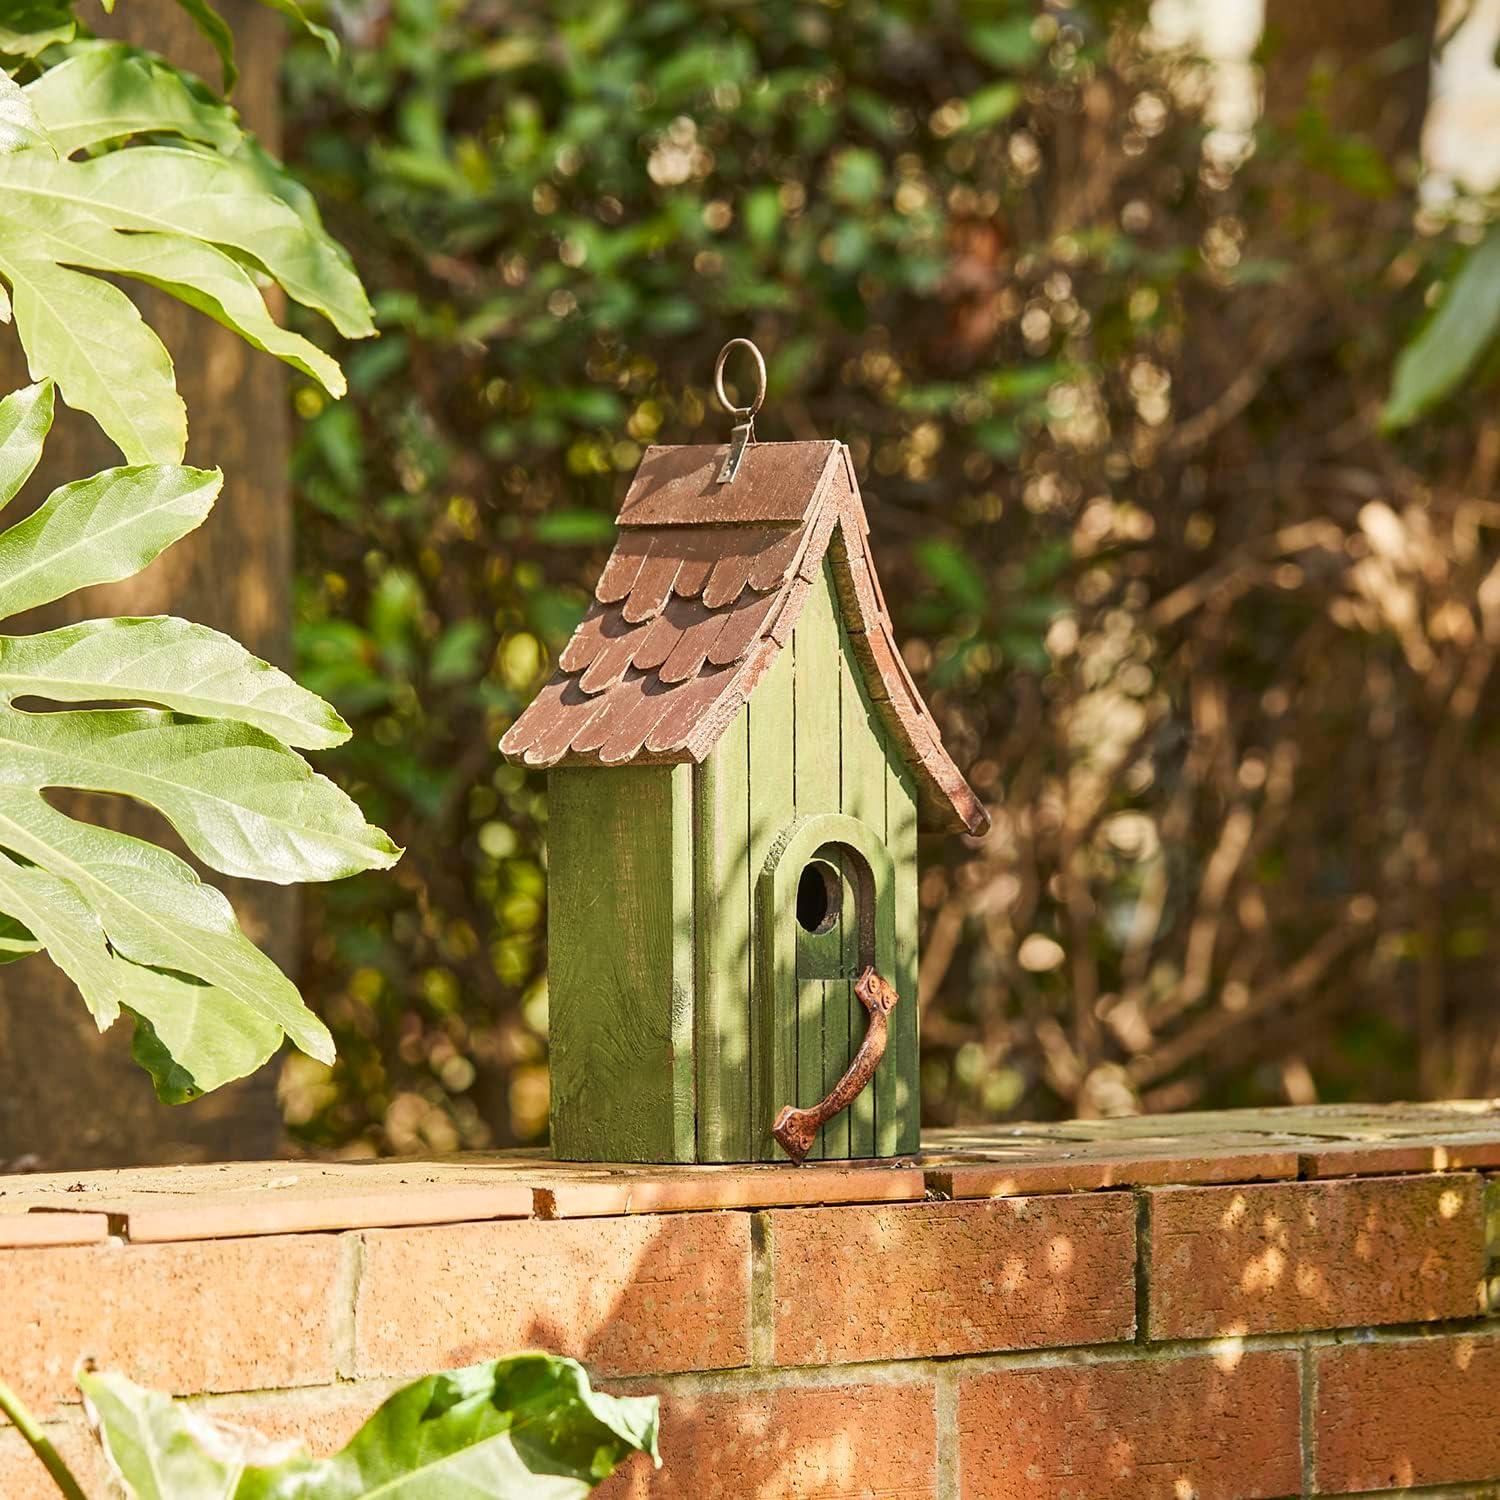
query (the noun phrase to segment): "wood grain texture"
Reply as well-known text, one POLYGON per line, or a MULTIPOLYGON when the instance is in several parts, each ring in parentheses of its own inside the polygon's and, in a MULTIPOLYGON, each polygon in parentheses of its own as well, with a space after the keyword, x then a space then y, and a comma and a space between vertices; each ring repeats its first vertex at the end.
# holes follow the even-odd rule
MULTIPOLYGON (((794 800, 796 815, 840 811, 840 639, 832 580, 821 567, 794 631, 790 647, 794 669, 794 800)), ((848 987, 836 970, 842 948, 837 930, 820 940, 798 932, 798 1095, 787 1102, 808 1109, 829 1093, 847 1068, 852 1052, 849 1044, 848 987), (835 960, 833 976, 818 960, 819 949, 828 949, 835 960)), ((842 1114, 821 1129, 808 1153, 808 1159, 848 1156, 848 1121, 842 1114)), ((796 922, 795 911, 777 914, 780 921, 796 922)))
POLYGON ((595 589, 595 602, 561 655, 558 671, 502 737, 502 752, 531 766, 702 763, 751 697, 770 666, 789 645, 805 608, 817 609, 830 566, 852 660, 882 724, 882 739, 913 771, 925 824, 978 834, 988 826, 988 814, 942 746, 940 732, 900 658, 868 545, 868 525, 848 451, 839 443, 768 444, 753 450, 748 473, 729 486, 715 486, 717 447, 652 448, 632 483, 620 519, 619 539, 595 589))
MULTIPOLYGON (((776 844, 794 820, 794 661, 790 652, 781 652, 748 704, 750 768, 749 826, 752 922, 759 922, 755 886, 776 844)), ((781 1105, 791 1100, 796 1094, 795 1019, 779 1011, 772 998, 775 985, 774 948, 766 946, 775 933, 756 931, 751 947, 755 966, 751 995, 754 1050, 751 1084, 751 1159, 762 1160, 786 1159, 771 1136, 771 1126, 781 1105)))
POLYGON ((692 950, 691 769, 686 767, 632 767, 613 770, 559 769, 549 775, 549 970, 553 1148, 559 1159, 664 1162, 693 1160, 692 950))
POLYGON ((673 1129, 673 1158, 696 1158, 697 1108, 696 1065, 696 927, 694 903, 694 801, 692 767, 680 766, 671 769, 671 942, 672 970, 669 996, 672 1042, 669 1074, 673 1129))
POLYGON ((886 837, 894 868, 895 973, 890 976, 902 999, 891 1015, 891 1037, 886 1064, 877 1075, 877 1155, 909 1154, 919 1150, 920 1118, 918 970, 918 814, 916 789, 911 773, 893 756, 886 762, 886 837))
MULTIPOLYGON (((841 765, 840 810, 866 824, 889 841, 886 820, 886 782, 888 755, 885 731, 875 711, 853 657, 847 629, 840 618, 840 719, 841 765)), ((849 1155, 855 1159, 876 1155, 876 1089, 864 1090, 849 1109, 849 1155)), ((866 1024, 864 1010, 850 984, 847 1005, 851 1037, 858 1037, 866 1024)), ((857 973, 857 936, 851 923, 844 926, 846 971, 857 973)), ((914 996, 901 991, 898 974, 885 976, 895 985, 905 1005, 914 1010, 914 996)), ((901 886, 898 877, 896 900, 900 900, 901 886)), ((882 1067, 895 1066, 894 1057, 882 1067)))
MULTIPOLYGON (((658 773, 655 782, 621 782, 607 802, 637 802, 637 785, 674 787, 658 831, 667 875, 635 899, 661 905, 666 975, 634 956, 651 1002, 627 1023, 662 1041, 677 1069, 606 1068, 648 1096, 645 1122, 631 1123, 624 1142, 598 1138, 590 1149, 561 1124, 555 1136, 566 1153, 723 1162, 782 1159, 770 1128, 782 1106, 816 1106, 844 1076, 867 1025, 853 986, 880 933, 880 971, 902 998, 874 1087, 819 1131, 811 1158, 844 1159, 915 1150, 918 1113, 916 966, 916 816, 937 787, 949 812, 976 828, 984 814, 951 764, 898 656, 866 543, 863 512, 843 448, 789 444, 821 464, 789 537, 788 475, 764 470, 737 526, 720 514, 700 519, 687 503, 717 449, 663 450, 651 459, 654 478, 633 484, 638 525, 625 533, 555 679, 501 745, 535 765, 568 751, 567 769, 590 776, 575 753, 658 773), (809 933, 796 920, 797 871, 779 867, 793 831, 831 816, 848 838, 798 849, 802 864, 817 856, 835 866, 843 901, 829 932, 809 933), (665 781, 669 767, 639 760, 687 744, 703 760, 665 781), (733 626, 732 667, 714 666, 716 645, 733 626), (719 604, 720 576, 740 606, 719 604), (886 870, 874 895, 869 870, 886 870)), ((607 1044, 563 1008, 580 1003, 586 987, 553 977, 555 1103, 571 1112, 573 1053, 599 1044, 618 1052, 623 1015, 599 1024, 607 1044)), ((602 802, 584 821, 581 849, 612 870, 610 809, 602 802)), ((609 909, 591 943, 618 959, 620 910, 609 909)), ((569 957, 555 946, 554 968, 569 957)))
POLYGON ((705 763, 693 770, 695 794, 694 863, 696 964, 696 1064, 698 1111, 696 1159, 715 1163, 751 1160, 751 908, 753 884, 749 812, 750 708, 747 704, 705 763))
POLYGON ((648 447, 621 507, 617 523, 623 528, 687 525, 800 522, 820 500, 839 458, 840 443, 830 440, 753 444, 747 449, 733 484, 717 483, 727 444, 648 447))

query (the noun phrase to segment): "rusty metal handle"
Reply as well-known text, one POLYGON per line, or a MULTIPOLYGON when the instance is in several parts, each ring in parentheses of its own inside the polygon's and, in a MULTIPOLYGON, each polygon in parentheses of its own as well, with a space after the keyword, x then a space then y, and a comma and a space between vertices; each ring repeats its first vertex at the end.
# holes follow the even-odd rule
POLYGON ((794 1163, 802 1164, 811 1148, 817 1132, 824 1124, 850 1105, 871 1081, 885 1052, 888 1038, 888 1015, 899 999, 896 989, 871 967, 866 967, 854 986, 854 992, 870 1014, 866 1034, 848 1069, 827 1096, 818 1105, 805 1109, 785 1105, 778 1115, 772 1129, 773 1136, 794 1163))

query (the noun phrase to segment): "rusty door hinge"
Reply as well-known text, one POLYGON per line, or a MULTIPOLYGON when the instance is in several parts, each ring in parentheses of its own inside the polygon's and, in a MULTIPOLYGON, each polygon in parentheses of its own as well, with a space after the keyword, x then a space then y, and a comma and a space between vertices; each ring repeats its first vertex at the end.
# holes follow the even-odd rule
POLYGON ((888 1038, 888 1016, 900 998, 895 988, 871 967, 866 967, 854 986, 854 992, 869 1013, 869 1024, 864 1038, 848 1069, 827 1096, 817 1105, 805 1110, 788 1105, 780 1110, 771 1133, 794 1163, 800 1164, 804 1161, 820 1128, 852 1103, 871 1081, 885 1052, 888 1038))

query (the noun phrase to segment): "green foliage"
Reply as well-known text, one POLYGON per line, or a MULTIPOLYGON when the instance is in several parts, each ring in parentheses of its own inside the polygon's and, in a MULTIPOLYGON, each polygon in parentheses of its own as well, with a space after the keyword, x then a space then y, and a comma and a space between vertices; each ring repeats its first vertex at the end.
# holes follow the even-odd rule
POLYGON ((1391 395, 1381 417, 1389 431, 1407 427, 1452 393, 1500 332, 1500 226, 1491 226, 1484 239, 1464 259, 1433 318, 1403 351, 1396 364, 1391 395))
POLYGON ((114 42, 84 41, 49 53, 50 64, 23 86, 0 73, 0 190, 7 208, 0 226, 0 273, 34 379, 51 378, 68 404, 91 413, 130 463, 179 462, 186 443, 186 416, 167 351, 126 294, 102 275, 139 280, 182 299, 340 395, 344 382, 337 364, 307 339, 278 326, 269 313, 254 276, 268 277, 296 300, 324 315, 345 338, 373 332, 366 300, 358 279, 305 202, 241 130, 233 112, 202 86, 162 61, 114 42))
MULTIPOLYGON (((195 306, 338 395, 345 385, 338 364, 313 343, 272 320, 256 279, 272 282, 353 338, 373 331, 362 286, 310 202, 205 86, 148 53, 81 35, 67 6, 42 3, 8 10, 0 41, 0 223, 0 320, 14 319, 37 383, 0 401, 0 507, 12 500, 37 464, 52 418, 54 390, 94 416, 131 463, 61 487, 0 535, 0 618, 14 616, 89 586, 129 578, 204 520, 220 490, 220 473, 181 466, 187 422, 167 351, 109 275, 144 281, 195 306)), ((102 1030, 126 1010, 136 1022, 133 1052, 167 1102, 184 1102, 262 1065, 286 1036, 315 1059, 332 1061, 332 1039, 288 978, 242 934, 227 900, 173 853, 58 810, 44 794, 71 789, 127 797, 161 812, 202 864, 226 874, 280 882, 328 879, 392 864, 399 852, 340 789, 314 773, 293 747, 324 748, 347 739, 348 727, 332 708, 226 636, 178 619, 97 619, 38 634, 0 637, 0 955, 6 962, 43 949, 75 983, 102 1030), (38 714, 24 705, 34 701, 90 706, 38 714)), ((217 13, 200 0, 183 2, 232 70, 232 41, 217 13)), ((298 20, 297 5, 271 1, 298 20)))
MULTIPOLYGON (((179 619, 100 619, 31 636, 0 636, 0 739, 6 770, 0 781, 0 904, 8 914, 7 957, 42 946, 77 985, 102 1030, 127 1008, 138 1020, 137 1054, 169 1100, 188 1098, 258 1067, 286 1036, 313 1056, 331 1061, 332 1042, 290 982, 240 931, 227 901, 175 856, 135 838, 77 821, 50 805, 43 792, 68 787, 129 796, 163 812, 198 859, 223 873, 277 881, 331 878, 392 863, 398 852, 335 785, 316 775, 290 746, 328 746, 347 738, 347 727, 327 705, 224 635, 179 619), (17 701, 152 703, 160 709, 95 707, 37 714, 17 701)), ((129 577, 205 519, 219 491, 220 475, 172 464, 117 468, 60 488, 0 536, 0 619, 92 584, 129 577)), ((0 401, 0 506, 11 499, 38 460, 53 410, 51 386, 43 382, 0 401)))
MULTIPOLYGON (((1409 169, 1320 101, 1263 123, 1244 162, 1206 155, 1198 62, 1142 44, 1143 5, 1000 3, 693 6, 670 0, 511 6, 503 29, 458 0, 396 0, 379 24, 350 27, 344 72, 304 42, 288 62, 289 154, 379 292, 382 342, 349 357, 351 399, 334 407, 300 384, 300 648, 304 674, 359 730, 329 764, 411 851, 396 882, 359 878, 313 896, 306 970, 341 1046, 334 1073, 293 1057, 283 1080, 290 1120, 307 1143, 416 1150, 534 1139, 545 1124, 545 800, 541 779, 495 762, 493 743, 546 676, 599 571, 622 489, 646 444, 723 438, 707 389, 717 349, 730 334, 752 334, 771 364, 760 437, 838 436, 851 443, 901 644, 955 755, 999 815, 983 847, 937 842, 924 849, 924 1106, 929 1123, 1176 1103, 1282 1100, 1281 1060, 1304 1046, 1321 1089, 1403 1098, 1415 1088, 1412 933, 1435 924, 1481 925, 1497 872, 1478 808, 1500 801, 1483 768, 1496 723, 1475 602, 1494 555, 1493 532, 1460 502, 1483 487, 1482 392, 1459 383, 1440 416, 1387 447, 1372 430, 1400 346, 1456 252, 1452 227, 1414 218, 1409 169), (1342 1030, 1378 1007, 1400 1040, 1375 1067, 1341 1047, 1342 1030)), ((1489 1002, 1482 964, 1444 960, 1443 1008, 1481 1028, 1489 1002)), ((1381 118, 1406 105, 1385 77, 1381 118)))
MULTIPOLYGON (((0 16, 0 58, 31 59, 55 45, 68 42, 89 31, 74 18, 77 0, 12 0, 0 16)), ((212 47, 220 60, 224 92, 231 92, 237 79, 234 36, 225 19, 208 0, 175 0, 212 47)), ((287 17, 298 28, 319 39, 332 57, 339 53, 335 34, 312 21, 297 0, 260 0, 265 5, 287 17)), ((102 9, 108 14, 115 9, 115 0, 101 0, 102 9)))
MULTIPOLYGON (((398 1390, 371 1416, 342 1450, 327 1459, 312 1460, 300 1442, 275 1443, 111 1373, 83 1370, 78 1377, 92 1424, 112 1469, 132 1500, 352 1500, 374 1495, 403 1500, 460 1492, 477 1500, 579 1500, 636 1451, 648 1454, 657 1465, 657 1397, 618 1398, 592 1390, 585 1370, 573 1360, 527 1353, 424 1378, 398 1390)), ((72 1478, 18 1402, 0 1385, 0 1404, 43 1458, 66 1495, 82 1493, 72 1478)))

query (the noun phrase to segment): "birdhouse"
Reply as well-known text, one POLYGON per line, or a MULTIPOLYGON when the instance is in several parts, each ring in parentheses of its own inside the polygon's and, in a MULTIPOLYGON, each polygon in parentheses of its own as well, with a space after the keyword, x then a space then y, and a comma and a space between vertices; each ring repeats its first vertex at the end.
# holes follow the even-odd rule
POLYGON ((548 770, 549 965, 552 1146, 561 1160, 732 1162, 883 1157, 917 1150, 919 1117, 917 993, 917 828, 983 832, 989 816, 954 764, 898 653, 870 549, 868 527, 848 449, 839 441, 754 442, 761 391, 729 443, 648 448, 618 513, 618 539, 556 673, 501 741, 508 758, 548 770))

